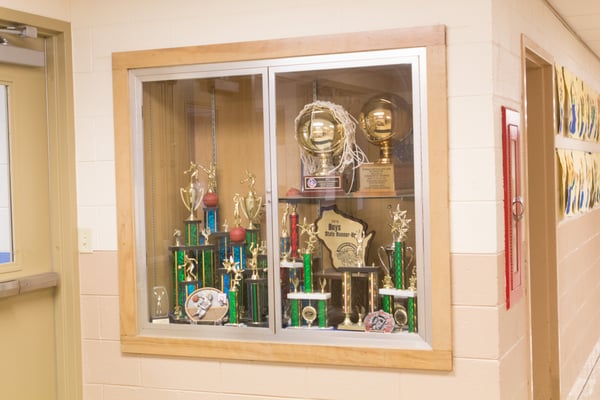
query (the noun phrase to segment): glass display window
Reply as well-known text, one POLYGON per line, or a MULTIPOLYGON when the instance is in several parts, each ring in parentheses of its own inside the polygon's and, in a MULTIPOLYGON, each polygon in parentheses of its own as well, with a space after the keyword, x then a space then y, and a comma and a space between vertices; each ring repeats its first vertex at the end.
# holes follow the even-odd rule
MULTIPOLYGON (((127 83, 129 98, 128 130, 117 130, 116 146, 130 147, 123 158, 131 167, 129 178, 120 184, 119 199, 131 198, 132 218, 121 211, 135 243, 135 252, 119 257, 124 289, 135 287, 135 294, 125 289, 125 297, 133 299, 135 323, 122 328, 124 349, 170 355, 172 350, 150 350, 145 343, 151 337, 172 345, 174 340, 200 341, 222 349, 191 351, 202 356, 247 359, 221 346, 241 347, 255 358, 268 343, 275 361, 326 363, 332 353, 368 349, 374 354, 399 356, 414 351, 429 352, 429 358, 447 366, 449 350, 435 351, 446 340, 434 323, 434 312, 448 302, 432 290, 446 279, 444 263, 441 276, 432 273, 432 240, 441 223, 431 223, 431 165, 439 169, 439 160, 431 164, 431 148, 443 149, 430 143, 428 107, 440 99, 428 99, 433 68, 428 67, 428 55, 439 61, 440 57, 425 46, 278 57, 123 68, 115 73, 116 89, 127 83), (314 352, 328 348, 324 359, 314 352)), ((407 362, 398 361, 389 366, 399 367, 407 362)))

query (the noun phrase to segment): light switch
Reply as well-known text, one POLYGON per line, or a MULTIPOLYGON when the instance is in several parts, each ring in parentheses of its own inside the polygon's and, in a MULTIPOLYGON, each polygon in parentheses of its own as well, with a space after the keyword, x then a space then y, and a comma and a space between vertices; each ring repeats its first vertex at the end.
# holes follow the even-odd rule
POLYGON ((79 241, 78 246, 80 254, 81 253, 92 253, 92 233, 91 229, 87 228, 80 228, 79 231, 79 241))

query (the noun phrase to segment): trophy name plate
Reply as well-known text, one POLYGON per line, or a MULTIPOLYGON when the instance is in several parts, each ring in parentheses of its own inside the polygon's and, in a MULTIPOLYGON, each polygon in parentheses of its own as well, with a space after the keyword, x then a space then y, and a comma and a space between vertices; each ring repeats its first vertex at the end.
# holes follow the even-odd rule
POLYGON ((394 164, 367 163, 369 164, 363 164, 359 169, 359 192, 366 193, 377 193, 394 192, 395 188, 395 181, 394 164))
POLYGON ((331 293, 327 292, 323 293, 317 292, 310 293, 302 292, 294 292, 286 294, 288 299, 305 300, 329 300, 331 297, 331 293))
POLYGON ((303 189, 308 192, 317 191, 342 190, 342 176, 338 175, 328 175, 326 176, 305 176, 303 182, 303 189))
POLYGON ((416 297, 416 292, 412 290, 408 289, 404 289, 384 288, 379 288, 378 292, 379 292, 380 295, 387 295, 392 296, 398 298, 412 298, 416 297))

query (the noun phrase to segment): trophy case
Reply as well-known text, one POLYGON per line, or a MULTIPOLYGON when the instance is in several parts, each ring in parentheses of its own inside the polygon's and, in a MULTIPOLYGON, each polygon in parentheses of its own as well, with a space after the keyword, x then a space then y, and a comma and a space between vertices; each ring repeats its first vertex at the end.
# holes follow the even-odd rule
MULTIPOLYGON (((121 161, 131 169, 120 186, 120 221, 124 221, 136 249, 121 248, 120 264, 125 295, 134 305, 122 299, 122 308, 135 316, 135 324, 122 326, 124 350, 168 355, 183 342, 173 340, 192 340, 175 352, 186 356, 195 339, 211 345, 192 350, 192 355, 241 359, 261 358, 266 344, 273 361, 321 363, 342 362, 351 365, 361 359, 360 348, 380 357, 396 357, 388 366, 416 366, 400 356, 415 351, 426 352, 425 358, 436 362, 421 367, 447 369, 449 360, 446 334, 439 336, 439 325, 449 326, 449 296, 448 283, 447 242, 434 232, 447 234, 447 217, 432 221, 432 206, 448 208, 445 182, 432 187, 431 166, 438 170, 445 159, 445 137, 431 144, 429 105, 445 115, 445 94, 429 97, 428 77, 443 83, 443 68, 431 68, 428 57, 442 62, 440 46, 372 49, 357 47, 333 54, 290 54, 280 57, 255 55, 254 50, 266 48, 260 43, 234 46, 249 58, 223 60, 220 50, 209 56, 214 62, 172 64, 172 57, 133 68, 139 59, 115 56, 115 89, 129 88, 128 131, 117 129, 117 147, 125 150, 121 161), (163 338, 172 350, 143 345, 148 338, 163 338), (436 275, 431 272, 433 258, 443 260, 436 275), (446 314, 434 323, 434 310, 444 309, 446 314), (431 257, 435 240, 441 257, 431 257)), ((381 366, 377 361, 359 361, 361 365, 381 366)), ((437 28, 428 33, 435 37, 441 32, 437 28)))

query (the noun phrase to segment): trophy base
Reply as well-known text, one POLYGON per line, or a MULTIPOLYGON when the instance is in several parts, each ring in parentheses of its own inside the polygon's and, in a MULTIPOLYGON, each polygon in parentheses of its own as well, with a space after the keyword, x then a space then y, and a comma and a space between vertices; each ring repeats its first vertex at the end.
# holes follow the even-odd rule
POLYGON ((280 267, 282 268, 295 269, 303 268, 303 263, 299 261, 286 261, 282 260, 280 263, 280 267))
POLYGON ((395 194, 395 168, 393 164, 367 163, 360 166, 359 171, 359 188, 357 192, 367 194, 395 194))
POLYGON ((285 327, 285 329, 304 330, 332 330, 335 328, 332 326, 320 327, 316 325, 309 326, 305 325, 301 325, 303 326, 289 326, 285 327))
POLYGON ((225 323, 224 326, 242 327, 246 327, 247 325, 243 323, 225 323))
POLYGON ((251 320, 244 320, 243 323, 244 326, 255 327, 266 327, 268 326, 268 322, 266 321, 260 321, 256 322, 251 320))
POLYGON ((338 330, 357 331, 364 331, 365 329, 365 325, 363 324, 352 323, 350 324, 340 323, 342 324, 338 324, 337 328, 338 330))
POLYGON ((169 316, 169 323, 176 324, 190 324, 190 323, 189 319, 185 316, 179 316, 172 313, 169 316))

